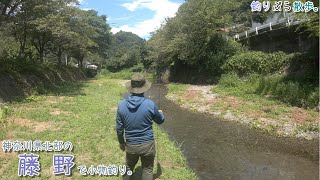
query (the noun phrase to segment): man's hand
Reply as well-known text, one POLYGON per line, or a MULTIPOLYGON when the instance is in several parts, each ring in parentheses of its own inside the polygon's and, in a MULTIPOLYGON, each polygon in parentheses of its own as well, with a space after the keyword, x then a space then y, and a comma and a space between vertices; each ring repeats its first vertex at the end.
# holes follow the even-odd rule
POLYGON ((120 149, 123 151, 125 151, 125 144, 120 144, 120 149))
POLYGON ((161 113, 163 113, 163 111, 161 110, 158 111, 161 113))

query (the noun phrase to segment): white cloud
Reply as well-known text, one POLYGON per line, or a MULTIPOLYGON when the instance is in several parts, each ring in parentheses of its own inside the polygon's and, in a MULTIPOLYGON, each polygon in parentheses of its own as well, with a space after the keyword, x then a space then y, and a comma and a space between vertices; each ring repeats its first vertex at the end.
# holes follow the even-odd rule
POLYGON ((86 0, 78 0, 79 4, 74 2, 70 3, 66 5, 71 6, 71 7, 80 7, 80 5, 87 5, 88 3, 86 2, 86 0), (79 5, 79 4, 81 4, 79 5))
POLYGON ((132 2, 123 4, 121 5, 130 11, 135 11, 140 8, 143 8, 148 9, 154 12, 154 16, 150 19, 148 19, 131 26, 127 25, 124 25, 120 27, 114 28, 112 28, 112 32, 115 33, 121 30, 125 31, 132 32, 140 36, 140 37, 147 38, 149 37, 149 33, 154 31, 159 27, 166 17, 174 17, 180 5, 180 4, 172 2, 169 0, 133 0, 132 2))
POLYGON ((81 8, 82 10, 87 11, 92 10, 96 10, 93 8, 81 8))

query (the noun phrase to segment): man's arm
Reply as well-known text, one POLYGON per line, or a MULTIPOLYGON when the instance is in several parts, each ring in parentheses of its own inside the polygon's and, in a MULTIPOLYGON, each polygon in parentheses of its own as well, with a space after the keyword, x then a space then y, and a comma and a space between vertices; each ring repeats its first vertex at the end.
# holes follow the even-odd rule
POLYGON ((125 144, 124 135, 124 128, 123 121, 120 115, 119 110, 119 106, 118 108, 116 118, 116 128, 118 140, 120 144, 121 146, 121 144, 125 144))
POLYGON ((165 119, 164 115, 162 111, 158 109, 157 105, 155 105, 154 108, 155 117, 154 121, 158 124, 162 124, 163 123, 165 119))

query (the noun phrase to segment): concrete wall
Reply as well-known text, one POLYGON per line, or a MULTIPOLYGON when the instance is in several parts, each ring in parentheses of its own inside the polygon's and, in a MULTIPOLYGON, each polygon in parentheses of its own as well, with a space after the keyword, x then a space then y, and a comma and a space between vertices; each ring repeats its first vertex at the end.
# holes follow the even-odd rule
POLYGON ((284 28, 276 30, 266 32, 240 41, 243 45, 244 44, 248 45, 251 50, 261 51, 266 52, 272 52, 281 51, 289 53, 300 52, 307 52, 307 51, 315 46, 319 46, 318 39, 314 38, 310 38, 309 39, 308 34, 300 32, 296 32, 296 27, 291 27, 287 28, 284 28))

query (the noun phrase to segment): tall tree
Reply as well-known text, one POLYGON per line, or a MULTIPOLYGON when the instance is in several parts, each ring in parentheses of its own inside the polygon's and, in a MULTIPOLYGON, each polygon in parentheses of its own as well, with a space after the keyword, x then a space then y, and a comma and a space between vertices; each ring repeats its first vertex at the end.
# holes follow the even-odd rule
POLYGON ((167 66, 176 62, 181 62, 197 68, 199 72, 211 72, 214 74, 219 74, 221 65, 227 56, 231 56, 237 51, 241 49, 240 45, 230 41, 226 41, 221 34, 217 31, 221 28, 227 27, 232 24, 232 17, 230 14, 238 8, 242 4, 234 0, 230 1, 216 0, 189 0, 180 7, 175 17, 167 20, 166 24, 157 31, 155 33, 148 43, 148 49, 150 49, 148 59, 154 59, 158 66, 164 62, 167 66))
MULTIPOLYGON (((5 22, 1 27, 0 32, 9 32, 8 29, 11 29, 11 34, 19 44, 19 52, 17 56, 21 59, 27 59, 26 54, 38 54, 38 59, 42 62, 46 59, 52 62, 56 62, 61 65, 63 53, 76 58, 79 62, 81 68, 85 57, 95 57, 94 59, 100 62, 107 58, 107 50, 110 44, 111 38, 110 26, 106 22, 106 16, 99 16, 96 11, 86 11, 79 9, 77 0, 49 0, 45 1, 41 0, 4 0, 0 2, 0 18, 2 23, 5 22), (53 53, 57 58, 52 60, 53 53)), ((35 59, 33 55, 28 59, 35 59)))

